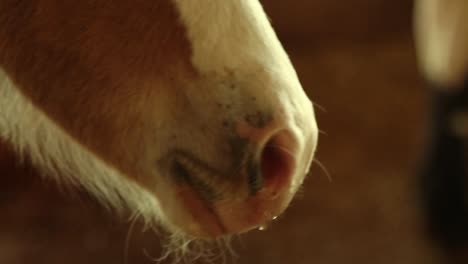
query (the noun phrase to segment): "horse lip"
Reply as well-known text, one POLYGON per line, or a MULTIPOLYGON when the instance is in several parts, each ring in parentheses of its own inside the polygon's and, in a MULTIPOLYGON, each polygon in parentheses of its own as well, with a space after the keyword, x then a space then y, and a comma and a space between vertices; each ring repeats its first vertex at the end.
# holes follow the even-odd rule
POLYGON ((227 190, 221 186, 224 182, 220 173, 215 170, 189 153, 181 151, 175 151, 170 156, 170 163, 169 167, 171 174, 175 179, 175 190, 183 205, 192 217, 199 227, 193 233, 197 236, 211 238, 218 237, 226 234, 227 232, 222 220, 216 209, 216 202, 223 199, 223 192, 227 190))
POLYGON ((178 151, 172 154, 170 169, 171 173, 175 178, 175 180, 178 184, 182 184, 190 186, 202 198, 207 202, 213 203, 214 202, 222 199, 222 192, 221 183, 222 177, 220 173, 186 152, 178 151))
POLYGON ((219 237, 227 233, 226 228, 223 223, 222 220, 214 208, 190 186, 185 185, 183 186, 178 186, 177 189, 178 196, 181 200, 183 205, 192 217, 197 224, 198 228, 189 232, 194 236, 201 237, 212 238, 219 237))
MULTIPOLYGON (((257 227, 270 219, 264 216, 265 212, 271 212, 271 218, 281 213, 285 207, 283 202, 273 207, 272 203, 277 204, 271 200, 285 200, 281 197, 271 198, 268 193, 264 193, 261 189, 264 183, 255 181, 255 176, 258 172, 253 164, 243 162, 246 167, 240 172, 243 176, 236 181, 206 164, 188 152, 177 150, 168 155, 162 161, 173 183, 174 188, 181 205, 190 215, 197 227, 193 229, 188 227, 188 233, 203 238, 214 238, 235 233, 244 232, 257 227), (245 208, 250 208, 247 214, 245 208)), ((245 157, 252 157, 250 154, 245 157)))
POLYGON ((243 169, 238 172, 240 177, 228 177, 233 175, 220 172, 186 151, 177 150, 166 156, 166 167, 176 192, 183 206, 198 225, 195 234, 202 237, 218 237, 236 232, 242 232, 252 229, 270 219, 264 216, 265 212, 270 212, 276 216, 284 210, 282 202, 278 209, 274 200, 284 200, 280 197, 273 197, 263 189, 264 181, 258 177, 259 169, 256 165, 258 160, 256 153, 250 152, 244 156, 243 169), (244 212, 248 208, 249 213, 244 212))

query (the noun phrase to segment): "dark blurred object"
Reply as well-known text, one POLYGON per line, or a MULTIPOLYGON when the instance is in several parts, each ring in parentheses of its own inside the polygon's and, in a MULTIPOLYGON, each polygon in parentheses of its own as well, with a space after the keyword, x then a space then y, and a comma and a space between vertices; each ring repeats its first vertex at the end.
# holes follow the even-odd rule
POLYGON ((459 89, 452 90, 438 85, 432 85, 431 90, 432 115, 433 119, 429 128, 431 135, 428 145, 426 159, 421 175, 422 199, 428 230, 428 235, 436 245, 441 246, 448 255, 456 255, 461 251, 466 251, 468 244, 468 213, 467 188, 468 184, 466 164, 466 131, 463 130, 465 126, 468 103, 468 81, 459 89))

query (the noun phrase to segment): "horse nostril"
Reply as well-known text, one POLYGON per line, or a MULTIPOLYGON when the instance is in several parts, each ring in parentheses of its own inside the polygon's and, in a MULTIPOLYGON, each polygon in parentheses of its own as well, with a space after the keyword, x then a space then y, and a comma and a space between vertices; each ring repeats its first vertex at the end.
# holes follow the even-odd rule
POLYGON ((274 197, 286 186, 293 176, 295 164, 295 146, 294 141, 291 136, 287 131, 281 131, 271 137, 262 150, 260 160, 260 173, 259 173, 261 185, 258 189, 267 192, 269 196, 274 197))

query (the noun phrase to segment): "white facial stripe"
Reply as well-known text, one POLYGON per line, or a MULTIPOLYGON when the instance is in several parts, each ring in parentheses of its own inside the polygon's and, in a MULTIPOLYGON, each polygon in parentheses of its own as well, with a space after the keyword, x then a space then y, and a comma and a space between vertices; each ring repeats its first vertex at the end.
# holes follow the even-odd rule
POLYGON ((224 78, 228 73, 233 73, 250 84, 248 90, 243 92, 256 94, 258 105, 266 105, 283 106, 292 120, 292 116, 297 112, 304 114, 312 112, 311 103, 305 94, 290 60, 277 37, 259 1, 255 0, 225 0, 221 1, 205 0, 172 0, 177 8, 187 32, 189 41, 192 47, 192 65, 202 74, 224 78))
POLYGON ((455 85, 465 80, 468 70, 468 25, 465 20, 468 15, 468 1, 464 0, 417 0, 415 7, 415 36, 418 58, 426 78, 437 83, 447 85, 455 85))
POLYGON ((205 0, 173 0, 177 7, 188 32, 188 37, 192 45, 193 56, 192 63, 201 73, 218 72, 226 70, 239 69, 247 71, 258 64, 271 66, 274 71, 279 66, 290 73, 292 69, 288 58, 276 36, 259 1, 255 0, 225 0, 221 1, 205 0))

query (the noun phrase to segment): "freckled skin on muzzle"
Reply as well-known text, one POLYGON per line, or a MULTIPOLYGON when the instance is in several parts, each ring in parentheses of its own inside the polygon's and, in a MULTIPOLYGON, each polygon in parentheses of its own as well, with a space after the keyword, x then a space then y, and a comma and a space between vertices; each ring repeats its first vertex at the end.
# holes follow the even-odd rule
POLYGON ((186 116, 175 113, 174 116, 184 116, 177 120, 180 130, 172 131, 174 140, 167 146, 167 150, 157 162, 157 169, 163 177, 163 181, 175 192, 160 197, 164 210, 176 229, 195 236, 212 237, 243 232, 267 223, 284 211, 302 182, 310 166, 317 141, 317 131, 311 103, 305 95, 299 93, 299 97, 276 96, 267 89, 261 89, 264 84, 281 90, 291 84, 256 70, 259 75, 249 75, 248 81, 234 74, 212 77, 184 90, 187 100, 181 103, 175 111, 190 114, 186 116), (194 92, 198 89, 209 91, 209 96, 194 92), (300 110, 294 106, 301 106, 300 110))

